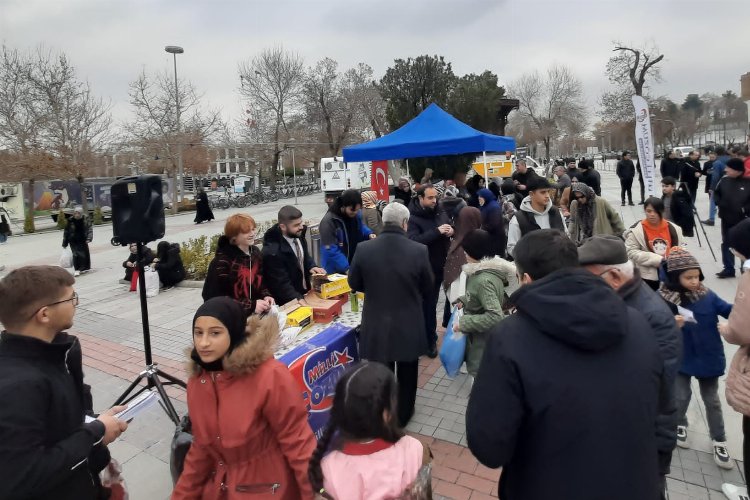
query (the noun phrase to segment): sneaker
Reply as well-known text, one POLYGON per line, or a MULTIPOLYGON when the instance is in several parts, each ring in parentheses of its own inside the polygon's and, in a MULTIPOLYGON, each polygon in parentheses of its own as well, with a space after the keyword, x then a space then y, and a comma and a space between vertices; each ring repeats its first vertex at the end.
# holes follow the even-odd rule
POLYGON ((623 200, 621 203, 621 206, 626 206, 626 204, 623 200))
POLYGON ((715 462, 720 468, 727 469, 732 469, 734 466, 733 462, 729 454, 726 446, 726 442, 713 441, 714 458, 715 462))
POLYGON ((676 445, 682 448, 689 448, 688 443, 687 426, 677 426, 677 440, 676 445))
POLYGON ((716 277, 720 279, 735 278, 735 273, 733 272, 729 272, 725 270, 722 270, 722 271, 716 274, 716 277))
POLYGON ((702 224, 709 226, 714 226, 715 224, 714 220, 706 219, 708 220, 702 221, 701 220, 702 224))
POLYGON ((726 497, 730 500, 750 500, 750 496, 748 496, 747 487, 739 487, 725 482, 722 486, 722 491, 726 497))
POLYGON ((631 200, 629 203, 629 206, 635 206, 635 205, 631 200))
POLYGON ((80 274, 80 271, 76 270, 75 272, 74 270, 74 277, 76 277, 80 276, 81 272, 80 274))
POLYGON ((642 200, 637 204, 640 205, 644 205, 645 202, 642 200))

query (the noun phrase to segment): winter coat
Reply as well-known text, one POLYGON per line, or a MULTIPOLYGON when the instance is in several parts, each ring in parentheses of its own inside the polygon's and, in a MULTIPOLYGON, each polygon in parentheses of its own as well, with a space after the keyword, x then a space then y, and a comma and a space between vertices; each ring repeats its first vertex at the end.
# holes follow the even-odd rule
POLYGON ((724 155, 716 158, 713 163, 711 178, 711 190, 715 190, 719 182, 723 177, 725 173, 726 166, 726 162, 731 158, 729 155, 724 155))
POLYGON ((688 160, 683 161, 682 169, 680 175, 679 181, 686 183, 690 193, 697 193, 700 179, 700 177, 696 177, 695 173, 702 173, 701 165, 699 160, 688 160))
MULTIPOLYGON (((126 263, 137 263, 137 254, 134 254, 131 252, 127 260, 123 262, 122 266, 125 268, 125 280, 129 282, 132 280, 132 276, 134 271, 138 267, 128 267, 126 263)), ((153 251, 149 247, 145 246, 142 248, 143 256, 141 261, 144 268, 152 263, 154 257, 153 251)))
POLYGON ((309 425, 300 387, 284 364, 273 358, 278 344, 278 322, 274 316, 249 318, 246 339, 223 358, 223 371, 209 372, 192 362, 187 391, 188 410, 191 418, 193 441, 184 463, 184 469, 172 493, 172 500, 240 500, 248 498, 277 498, 287 500, 311 499, 312 493, 307 474, 309 460, 316 446, 316 441, 309 425))
MULTIPOLYGON (((653 252, 648 248, 644 231, 641 221, 637 221, 634 225, 629 228, 625 233, 625 242, 628 258, 633 261, 636 267, 639 271, 643 279, 654 281, 658 281, 658 269, 664 258, 660 255, 653 252)), ((682 232, 680 228, 672 222, 668 222, 673 241, 671 246, 682 246, 684 243, 682 232)))
POLYGON ((551 200, 542 212, 538 212, 533 208, 530 198, 527 196, 523 201, 519 212, 525 212, 525 214, 519 214, 518 211, 509 224, 507 246, 507 254, 512 257, 514 248, 517 243, 529 230, 525 232, 519 220, 519 217, 534 218, 530 230, 554 228, 567 233, 567 229, 561 214, 559 210, 554 207, 551 200))
MULTIPOLYGON (((624 234, 625 228, 619 213, 602 197, 596 197, 595 202, 595 215, 592 235, 612 235, 620 237, 624 234)), ((578 214, 578 200, 573 200, 570 206, 570 214, 569 233, 574 242, 580 243, 579 234, 583 230, 578 214)))
POLYGON ((503 211, 498 202, 495 196, 490 190, 485 188, 479 191, 479 196, 485 199, 484 205, 480 206, 480 211, 482 215, 482 229, 488 232, 491 238, 491 248, 492 254, 501 257, 505 256, 507 241, 503 211))
POLYGON ((0 407, 0 498, 34 500, 99 500, 98 474, 109 463, 109 452, 101 443, 106 427, 99 421, 84 423, 85 414, 92 415, 90 388, 83 383, 83 377, 80 344, 75 337, 61 333, 50 343, 30 337, 3 332, 0 336, 0 397, 3 403, 0 407))
POLYGON ((266 231, 263 240, 262 256, 263 270, 263 278, 271 295, 277 303, 282 305, 297 299, 301 299, 311 288, 311 269, 316 265, 309 253, 305 235, 308 227, 305 227, 302 234, 298 240, 302 248, 304 269, 301 269, 295 251, 285 239, 277 223, 266 231))
POLYGON ((349 234, 347 225, 341 215, 329 210, 319 224, 319 230, 321 245, 321 266, 329 273, 346 273, 354 254, 354 250, 359 242, 367 240, 373 232, 363 222, 361 212, 357 213, 356 219, 357 234, 349 234))
POLYGON ((439 209, 445 214, 450 224, 455 225, 458 219, 458 215, 461 209, 468 205, 464 199, 456 197, 445 197, 438 202, 439 209))
POLYGON ((616 170, 616 174, 618 178, 625 180, 631 180, 635 178, 636 171, 635 166, 632 160, 621 159, 617 164, 616 170))
POLYGON ((394 196, 395 200, 400 200, 404 205, 408 207, 411 202, 413 196, 413 192, 411 189, 408 191, 404 191, 397 187, 394 190, 394 196))
POLYGON ((659 409, 662 362, 656 341, 643 315, 626 305, 602 279, 582 269, 562 269, 519 289, 510 297, 518 312, 506 318, 490 332, 483 359, 470 396, 466 416, 466 429, 469 448, 480 462, 491 468, 503 467, 498 496, 504 500, 547 500, 551 498, 589 500, 608 500, 657 499, 658 495, 657 449, 654 437, 656 416, 659 409), (607 449, 607 460, 591 460, 603 450, 607 449))
POLYGON ((489 332, 494 327, 504 318, 502 307, 506 284, 515 277, 516 269, 514 264, 496 256, 484 259, 477 263, 468 263, 462 267, 467 276, 466 285, 466 294, 458 299, 463 305, 463 315, 459 322, 459 331, 467 335, 465 353, 465 360, 469 374, 476 376, 482 357, 489 332))
MULTIPOLYGON (((694 234, 694 228, 695 226, 692 200, 686 190, 681 186, 673 192, 670 202, 670 209, 671 217, 669 220, 679 226, 686 237, 692 237, 694 234)), ((664 200, 664 195, 661 200, 664 200)))
POLYGON ((660 170, 661 178, 670 177, 675 178, 673 179, 678 180, 682 171, 683 165, 683 160, 675 158, 676 159, 671 159, 666 157, 661 160, 660 165, 660 170))
POLYGON ((217 296, 227 296, 232 298, 242 305, 247 315, 254 314, 257 299, 267 298, 270 294, 265 285, 262 274, 262 260, 260 250, 255 246, 250 247, 250 255, 246 254, 235 245, 231 244, 226 236, 221 236, 218 242, 216 254, 209 266, 202 293, 202 297, 204 301, 217 296))
POLYGON ((526 173, 521 173, 517 171, 513 172, 511 179, 519 184, 516 186, 521 185, 525 186, 525 189, 520 189, 516 188, 518 193, 519 193, 525 198, 528 194, 528 184, 531 179, 538 177, 538 176, 534 170, 528 167, 526 173))
POLYGON ((662 409, 657 418, 656 436, 660 470, 662 474, 668 473, 672 455, 676 442, 677 408, 674 387, 677 372, 681 363, 682 353, 682 335, 675 322, 674 315, 658 294, 645 284, 636 269, 634 278, 623 285, 617 290, 618 295, 632 308, 641 312, 649 324, 657 342, 664 368, 662 381, 665 393, 665 398, 662 409))
POLYGON ((184 280, 186 276, 186 272, 180 254, 180 247, 179 243, 171 243, 167 251, 165 256, 160 259, 154 266, 159 275, 159 279, 165 287, 171 287, 184 280))
MULTIPOLYGON (((733 306, 726 302, 710 289, 707 294, 699 300, 693 303, 681 303, 682 307, 692 311, 697 323, 685 322, 682 329, 683 351, 682 363, 678 372, 699 378, 719 377, 725 373, 726 362, 723 344, 717 326, 719 316, 728 318, 733 306)), ((677 314, 676 306, 672 311, 677 314)))
POLYGON ((434 276, 441 279, 446 259, 450 245, 450 238, 440 233, 437 228, 442 225, 449 223, 447 215, 441 211, 439 206, 434 210, 430 211, 423 208, 419 202, 419 198, 415 198, 409 207, 410 211, 410 215, 407 234, 408 238, 424 245, 428 247, 429 261, 434 276))
POLYGON ((719 216, 722 220, 722 223, 729 227, 734 226, 745 218, 750 217, 750 178, 741 177, 737 178, 724 177, 718 183, 714 191, 714 200, 719 211, 719 216))
POLYGON ((382 219, 382 212, 376 207, 371 208, 362 208, 362 215, 364 223, 374 234, 378 235, 382 229, 383 224, 382 219))
POLYGON ((705 178, 705 193, 709 193, 710 190, 712 190, 711 184, 712 180, 713 166, 714 162, 713 160, 709 160, 704 163, 702 169, 702 173, 705 178))
POLYGON ((81 219, 77 219, 71 216, 68 220, 63 236, 63 247, 67 247, 68 244, 77 245, 81 245, 89 243, 93 240, 93 227, 88 218, 84 215, 81 219))
POLYGON ((213 213, 211 209, 207 194, 203 191, 200 191, 196 196, 196 215, 194 219, 194 223, 199 223, 212 220, 215 218, 213 213))
POLYGON ((599 172, 593 168, 589 168, 582 171, 579 177, 579 181, 584 183, 588 186, 592 188, 597 196, 601 196, 601 176, 599 172))
POLYGON ((386 224, 380 236, 376 239, 362 243, 352 263, 348 279, 350 287, 365 294, 366 300, 362 315, 359 344, 361 358, 381 362, 415 361, 428 350, 423 311, 423 299, 430 295, 433 287, 433 278, 428 259, 428 249, 424 245, 408 239, 402 229, 394 225, 386 224))
POLYGON ((737 411, 746 416, 750 417, 750 264, 745 264, 745 271, 741 276, 731 314, 728 319, 727 332, 724 339, 728 342, 742 346, 734 355, 729 369, 726 381, 726 397, 729 404, 737 411))

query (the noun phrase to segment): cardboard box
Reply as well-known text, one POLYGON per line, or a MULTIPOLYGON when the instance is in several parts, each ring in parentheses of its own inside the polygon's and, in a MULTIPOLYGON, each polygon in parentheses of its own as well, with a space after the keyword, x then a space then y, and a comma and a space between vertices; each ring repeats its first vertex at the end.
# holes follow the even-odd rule
POLYGON ((335 320, 342 313, 342 306, 340 302, 336 300, 332 300, 322 299, 311 293, 306 296, 305 300, 309 306, 313 308, 313 321, 316 323, 329 323, 335 320))
POLYGON ((297 308, 291 312, 287 314, 286 326, 294 326, 303 328, 307 326, 312 322, 313 314, 313 309, 309 307, 302 306, 297 308))
POLYGON ((341 274, 333 274, 325 276, 313 276, 313 290, 317 293, 320 298, 326 299, 344 294, 348 294, 351 290, 348 283, 348 276, 341 274))

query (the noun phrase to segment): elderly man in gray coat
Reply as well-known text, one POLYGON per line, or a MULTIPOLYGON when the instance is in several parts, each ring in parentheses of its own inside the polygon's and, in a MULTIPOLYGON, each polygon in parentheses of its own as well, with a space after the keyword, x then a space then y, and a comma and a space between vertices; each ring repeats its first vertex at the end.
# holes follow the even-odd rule
POLYGON ((413 415, 417 388, 419 357, 427 353, 428 348, 422 311, 424 299, 431 293, 433 281, 427 246, 409 239, 406 235, 410 213, 405 206, 396 203, 387 205, 382 214, 384 226, 377 239, 360 243, 350 268, 348 281, 352 289, 365 293, 365 298, 360 335, 360 356, 364 359, 383 363, 395 372, 399 387, 398 394, 398 409, 400 426, 405 426, 413 415))

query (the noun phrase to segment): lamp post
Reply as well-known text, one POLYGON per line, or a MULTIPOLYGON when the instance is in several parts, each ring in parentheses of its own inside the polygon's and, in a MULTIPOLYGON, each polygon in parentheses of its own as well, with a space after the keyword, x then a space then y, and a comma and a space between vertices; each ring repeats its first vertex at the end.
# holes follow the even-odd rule
MULTIPOLYGON (((177 174, 178 184, 176 188, 178 195, 178 201, 182 203, 183 197, 184 182, 183 173, 182 141, 179 136, 180 132, 180 110, 178 84, 176 60, 176 55, 184 53, 184 48, 177 46, 165 46, 165 52, 173 54, 174 67, 175 89, 176 111, 176 130, 178 137, 177 151, 178 157, 178 172, 177 174)), ((175 206, 175 214, 177 208, 175 206)))
MULTIPOLYGON (((290 148, 291 150, 293 169, 293 186, 295 201, 295 205, 299 204, 298 203, 298 198, 296 182, 296 172, 295 155, 294 151, 295 149, 293 144, 290 148)), ((295 138, 289 138, 288 142, 295 142, 295 138)))

